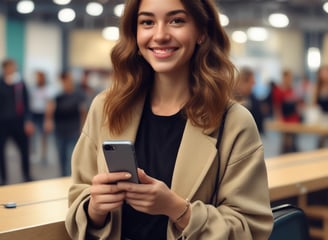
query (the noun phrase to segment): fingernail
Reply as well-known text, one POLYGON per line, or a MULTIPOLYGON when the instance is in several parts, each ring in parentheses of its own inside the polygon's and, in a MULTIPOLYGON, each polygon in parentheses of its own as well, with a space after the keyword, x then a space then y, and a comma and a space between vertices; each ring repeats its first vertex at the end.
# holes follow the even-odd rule
POLYGON ((126 173, 125 176, 127 178, 131 178, 132 175, 130 173, 126 173))

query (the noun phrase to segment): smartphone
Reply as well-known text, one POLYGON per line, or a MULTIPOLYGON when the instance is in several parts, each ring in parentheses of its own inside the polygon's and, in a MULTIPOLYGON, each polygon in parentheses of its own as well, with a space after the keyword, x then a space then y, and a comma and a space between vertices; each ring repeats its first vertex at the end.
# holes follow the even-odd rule
POLYGON ((132 142, 127 140, 117 140, 113 141, 103 141, 103 150, 106 161, 109 168, 110 172, 128 172, 133 176, 126 181, 137 183, 139 183, 137 171, 137 162, 136 160, 134 146, 132 142))

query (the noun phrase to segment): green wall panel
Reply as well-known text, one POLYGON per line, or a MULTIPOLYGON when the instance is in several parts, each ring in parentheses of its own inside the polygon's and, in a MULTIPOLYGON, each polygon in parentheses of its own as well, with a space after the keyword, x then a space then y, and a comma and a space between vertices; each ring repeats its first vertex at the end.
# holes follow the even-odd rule
POLYGON ((25 26, 24 22, 19 20, 8 18, 7 17, 6 26, 6 56, 15 60, 16 60, 18 66, 20 71, 23 71, 24 61, 24 57, 25 49, 24 51, 25 43, 25 26))

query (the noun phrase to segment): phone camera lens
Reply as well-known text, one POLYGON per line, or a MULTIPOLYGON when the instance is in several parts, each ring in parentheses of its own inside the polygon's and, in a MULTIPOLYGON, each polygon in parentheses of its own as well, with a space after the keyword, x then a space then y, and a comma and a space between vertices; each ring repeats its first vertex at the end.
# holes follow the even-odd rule
POLYGON ((114 149, 116 148, 112 145, 106 145, 104 146, 105 150, 110 151, 116 150, 114 149))

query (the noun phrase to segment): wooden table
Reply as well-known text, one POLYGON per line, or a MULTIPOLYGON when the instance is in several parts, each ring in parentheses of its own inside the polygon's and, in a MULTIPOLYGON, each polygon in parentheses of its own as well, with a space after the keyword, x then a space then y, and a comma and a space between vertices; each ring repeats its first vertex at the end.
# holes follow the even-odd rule
POLYGON ((316 191, 322 189, 328 188, 328 149, 321 149, 312 151, 304 152, 292 153, 269 158, 265 160, 266 162, 271 200, 273 201, 289 197, 297 196, 304 193, 316 191))
POLYGON ((281 132, 287 133, 304 134, 305 134, 328 135, 328 124, 324 125, 318 124, 295 123, 289 123, 278 121, 271 120, 267 120, 265 123, 265 129, 267 130, 281 132))
POLYGON ((64 221, 68 207, 67 199, 69 186, 71 185, 71 180, 68 176, 64 178, 52 179, 4 186, 0 188, 0 204, 11 202, 15 202, 18 206, 15 208, 6 208, 2 205, 0 208, 0 239, 3 240, 22 239, 26 240, 39 239, 42 235, 42 239, 53 240, 62 240, 69 239, 64 226, 64 221))
POLYGON ((270 158, 265 160, 268 174, 268 181, 270 192, 270 197, 272 201, 278 200, 290 197, 298 197, 298 204, 305 212, 309 218, 318 219, 322 221, 322 228, 312 227, 310 229, 311 236, 317 238, 328 240, 328 206, 315 206, 307 204, 307 193, 319 190, 328 189, 328 149, 313 150, 315 151, 292 153, 270 158))
MULTIPOLYGON (((40 239, 41 235, 43 239, 52 240, 60 240, 69 239, 65 230, 64 223, 68 205, 67 200, 68 189, 71 184, 71 178, 59 178, 12 185, 0 187, 0 203, 13 202, 17 203, 19 207, 12 209, 7 209, 0 206, 0 239, 3 240, 21 239, 28 240, 40 239)), ((312 192, 322 189, 328 188, 328 149, 322 149, 320 150, 287 154, 266 159, 266 163, 268 174, 268 180, 271 200, 273 201, 291 197, 299 197, 301 205, 303 204, 304 209, 308 210, 304 198, 308 192, 312 192)))

